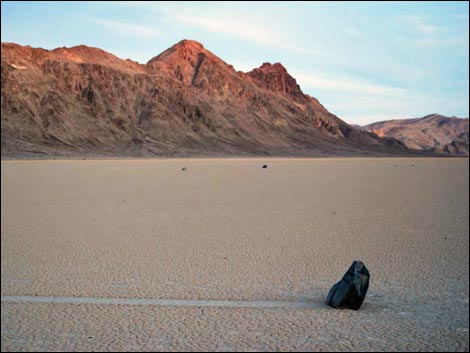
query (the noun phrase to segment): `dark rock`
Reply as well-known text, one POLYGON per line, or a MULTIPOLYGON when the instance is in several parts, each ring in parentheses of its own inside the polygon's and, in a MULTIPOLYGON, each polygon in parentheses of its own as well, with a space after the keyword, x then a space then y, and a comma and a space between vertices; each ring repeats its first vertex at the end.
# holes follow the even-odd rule
POLYGON ((262 168, 265 169, 267 168, 267 165, 263 165, 262 168))
POLYGON ((335 308, 346 308, 355 310, 359 309, 366 295, 367 290, 368 290, 370 274, 365 265, 360 261, 354 261, 342 279, 331 288, 327 298, 327 304, 335 308))
POLYGON ((187 169, 188 168, 184 167, 183 166, 182 171, 186 171, 187 169))

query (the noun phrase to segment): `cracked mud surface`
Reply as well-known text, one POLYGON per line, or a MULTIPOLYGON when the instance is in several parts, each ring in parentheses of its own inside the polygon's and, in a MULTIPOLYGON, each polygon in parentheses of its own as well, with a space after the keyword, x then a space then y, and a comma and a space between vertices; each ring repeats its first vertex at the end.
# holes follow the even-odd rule
POLYGON ((1 230, 1 296, 136 298, 188 300, 312 302, 312 308, 272 308, 210 307, 108 304, 24 303, 2 302, 2 351, 43 350, 373 350, 422 350, 469 351, 469 280, 468 159, 196 159, 192 160, 86 161, 2 161, 1 230), (341 277, 354 259, 361 259, 371 272, 371 284, 365 302, 359 311, 335 310, 323 304, 328 291, 341 277))

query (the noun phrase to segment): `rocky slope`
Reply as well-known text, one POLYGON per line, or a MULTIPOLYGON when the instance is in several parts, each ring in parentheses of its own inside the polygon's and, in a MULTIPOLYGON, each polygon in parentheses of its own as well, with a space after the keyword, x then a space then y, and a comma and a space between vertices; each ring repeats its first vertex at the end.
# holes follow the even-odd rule
POLYGON ((381 138, 372 133, 354 129, 337 117, 330 113, 314 98, 304 94, 294 79, 281 64, 266 64, 248 73, 239 72, 195 41, 183 40, 143 65, 129 60, 122 60, 100 49, 83 46, 47 50, 22 46, 10 43, 1 43, 1 126, 2 158, 40 155, 83 156, 129 156, 254 155, 316 156, 337 155, 405 155, 412 153, 394 138, 381 138))
POLYGON ((362 127, 362 129, 375 133, 379 136, 384 137, 392 137, 402 142, 410 149, 431 151, 448 154, 457 155, 469 155, 469 118, 464 119, 453 117, 447 117, 436 114, 432 114, 421 118, 413 119, 393 120, 373 123, 362 127))

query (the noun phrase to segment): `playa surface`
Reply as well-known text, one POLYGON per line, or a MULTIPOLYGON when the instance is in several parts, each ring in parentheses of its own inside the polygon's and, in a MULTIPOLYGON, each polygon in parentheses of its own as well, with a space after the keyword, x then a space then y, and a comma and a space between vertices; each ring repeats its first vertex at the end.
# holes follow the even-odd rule
POLYGON ((469 351, 469 159, 336 159, 219 159, 55 161, 2 161, 1 166, 1 351, 44 350, 106 350, 113 351, 148 350, 301 350, 416 350, 469 351), (363 261, 371 272, 371 283, 364 303, 359 311, 336 310, 325 305, 326 294, 357 258, 363 261))

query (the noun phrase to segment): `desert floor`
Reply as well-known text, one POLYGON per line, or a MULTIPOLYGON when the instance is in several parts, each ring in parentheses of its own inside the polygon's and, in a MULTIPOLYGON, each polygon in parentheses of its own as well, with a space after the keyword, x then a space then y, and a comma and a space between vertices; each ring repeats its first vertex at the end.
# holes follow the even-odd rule
POLYGON ((394 159, 218 159, 58 161, 5 161, 1 163, 1 351, 47 350, 252 350, 420 350, 469 351, 469 159, 394 159), (372 275, 366 301, 359 311, 335 310, 325 304, 326 295, 355 259, 363 260, 372 275))

